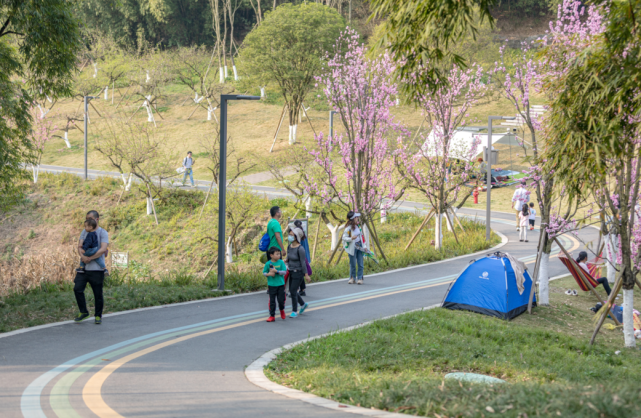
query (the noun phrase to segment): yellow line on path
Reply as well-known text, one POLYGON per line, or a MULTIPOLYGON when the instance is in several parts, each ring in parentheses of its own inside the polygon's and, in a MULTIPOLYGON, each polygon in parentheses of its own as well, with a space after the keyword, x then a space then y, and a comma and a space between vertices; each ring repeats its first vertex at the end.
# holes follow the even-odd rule
MULTIPOLYGON (((125 418, 107 405, 101 395, 101 388, 108 377, 123 365, 140 357, 163 348, 189 339, 230 329, 265 321, 264 319, 255 319, 210 330, 200 332, 188 335, 155 345, 129 355, 113 362, 105 366, 90 379, 83 388, 83 400, 90 410, 98 416, 104 418, 125 418)), ((330 308, 355 302, 367 300, 436 286, 440 286, 452 282, 450 281, 413 288, 377 295, 367 297, 360 299, 336 303, 308 309, 308 311, 313 311, 330 308)))

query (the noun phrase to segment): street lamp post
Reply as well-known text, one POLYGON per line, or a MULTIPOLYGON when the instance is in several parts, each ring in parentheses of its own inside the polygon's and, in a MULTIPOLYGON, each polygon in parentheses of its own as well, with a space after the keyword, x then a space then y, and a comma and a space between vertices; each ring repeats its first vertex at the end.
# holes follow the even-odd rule
POLYGON ((84 179, 87 180, 88 178, 88 161, 87 163, 88 156, 87 152, 88 146, 88 140, 87 136, 88 126, 88 109, 89 99, 93 99, 97 97, 91 96, 84 96, 84 179))
POLYGON ((491 190, 492 184, 491 184, 492 146, 492 120, 514 120, 516 117, 494 116, 488 116, 488 133, 486 158, 487 162, 486 167, 486 182, 487 192, 486 199, 487 197, 486 210, 486 241, 490 242, 490 236, 491 228, 490 230, 491 208, 491 190))
POLYGON ((330 138, 333 138, 334 132, 334 125, 333 118, 334 114, 339 113, 336 111, 330 110, 329 113, 329 134, 330 138))
POLYGON ((232 95, 221 95, 220 106, 220 157, 219 182, 218 186, 219 192, 219 218, 218 241, 218 289, 224 292, 225 256, 225 240, 226 206, 226 173, 227 129, 227 102, 235 100, 260 100, 260 96, 232 95))

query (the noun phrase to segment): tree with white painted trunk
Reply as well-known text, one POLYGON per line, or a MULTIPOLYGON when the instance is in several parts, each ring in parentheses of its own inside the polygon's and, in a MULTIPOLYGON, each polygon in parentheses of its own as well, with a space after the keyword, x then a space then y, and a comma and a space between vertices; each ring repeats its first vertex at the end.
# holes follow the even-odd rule
POLYGON ((230 41, 229 45, 230 57, 234 79, 237 82, 239 78, 237 69, 235 64, 234 55, 234 48, 237 49, 234 37, 234 22, 236 13, 242 2, 239 0, 224 0, 226 9, 230 24, 230 41))
POLYGON ((382 258, 387 260, 377 237, 374 220, 382 210, 390 209, 405 191, 399 185, 402 180, 394 175, 393 157, 397 144, 408 137, 408 132, 395 120, 390 111, 394 104, 397 87, 389 78, 394 69, 394 64, 388 55, 380 55, 371 60, 366 58, 367 49, 360 43, 359 35, 349 28, 338 37, 323 75, 315 78, 322 87, 330 108, 340 117, 345 129, 343 133, 326 136, 321 132, 316 138, 316 146, 308 151, 321 170, 320 175, 306 172, 306 180, 310 185, 307 192, 319 197, 323 203, 339 206, 345 214, 351 210, 361 213, 362 223, 367 226, 382 258))
POLYGON ((102 135, 96 137, 96 150, 105 156, 119 172, 123 176, 131 174, 137 180, 137 184, 152 208, 156 224, 158 224, 158 218, 154 200, 158 199, 161 203, 164 197, 162 184, 176 176, 175 163, 180 160, 177 151, 164 147, 164 139, 157 136, 155 129, 149 129, 145 123, 127 119, 126 115, 118 114, 101 122, 102 135))
POLYGON ((466 120, 469 116, 468 112, 478 100, 485 96, 488 88, 481 82, 482 70, 481 66, 472 66, 466 70, 452 66, 447 76, 447 84, 443 84, 432 93, 417 96, 415 99, 431 132, 427 135, 421 133, 400 147, 396 155, 397 170, 407 183, 407 187, 415 189, 425 196, 435 213, 434 241, 436 250, 442 247, 442 228, 443 216, 450 212, 462 193, 469 193, 464 185, 470 179, 475 167, 475 162, 481 138, 479 137, 470 145, 455 141, 454 137, 457 130, 466 124, 466 120))
POLYGON ((172 80, 171 66, 167 54, 154 54, 150 52, 139 58, 135 63, 136 70, 129 74, 131 84, 139 88, 133 93, 134 103, 139 104, 131 117, 135 116, 143 107, 147 113, 147 122, 153 122, 156 126, 156 116, 163 120, 162 116, 158 111, 158 101, 162 96, 162 90, 168 82, 172 80))
MULTIPOLYGON (((639 191, 641 187, 641 120, 638 116, 641 110, 641 105, 638 101, 638 78, 640 74, 641 58, 638 34, 627 30, 633 21, 627 5, 610 3, 607 8, 597 10, 599 19, 586 19, 588 23, 601 30, 590 36, 580 33, 548 46, 543 53, 557 62, 571 52, 573 60, 565 60, 566 65, 562 71, 546 79, 548 88, 556 93, 550 104, 544 171, 554 173, 555 181, 562 186, 569 199, 587 195, 593 197, 597 211, 611 221, 611 233, 617 236, 618 243, 617 266, 617 280, 622 284, 624 304, 623 328, 626 347, 634 347, 636 343, 633 334, 632 305, 633 290, 641 270, 640 231, 633 209, 639 202, 639 191)), ((580 7, 580 3, 567 0, 563 5, 580 7)), ((582 20, 569 22, 579 24, 582 20)))
POLYGON ((326 51, 330 50, 341 30, 345 28, 344 19, 333 9, 314 3, 306 3, 298 5, 284 4, 272 11, 266 13, 263 21, 247 35, 242 45, 239 59, 243 62, 243 78, 254 79, 259 83, 263 81, 272 81, 276 83, 287 106, 289 123, 289 143, 293 145, 296 141, 299 113, 303 102, 314 85, 314 76, 321 71, 326 51))
POLYGON ((171 62, 171 72, 175 80, 179 83, 189 88, 193 95, 193 99, 185 100, 195 105, 195 109, 190 114, 187 119, 190 119, 197 110, 201 109, 207 112, 207 120, 215 119, 215 112, 218 108, 220 95, 230 92, 233 88, 222 85, 218 82, 218 70, 214 62, 215 50, 209 50, 204 47, 193 47, 178 48, 172 53, 171 62))

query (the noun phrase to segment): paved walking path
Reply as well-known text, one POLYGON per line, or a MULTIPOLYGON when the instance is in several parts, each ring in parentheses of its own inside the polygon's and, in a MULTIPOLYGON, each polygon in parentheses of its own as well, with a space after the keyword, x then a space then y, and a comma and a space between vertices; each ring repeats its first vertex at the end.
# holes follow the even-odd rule
MULTIPOLYGON (((481 254, 368 276, 363 286, 349 285, 344 280, 308 285, 306 301, 311 305, 299 318, 267 323, 267 295, 262 292, 186 303, 105 316, 101 326, 90 322, 43 327, 29 332, 0 336, 0 409, 2 417, 130 417, 135 416, 166 417, 341 417, 354 415, 324 409, 263 390, 248 382, 243 372, 244 367, 269 350, 299 340, 382 317, 440 303, 449 284, 469 262, 481 254)), ((510 241, 501 248, 533 266, 538 230, 532 231, 529 243, 519 243, 512 214, 495 214, 492 225, 493 229, 506 235, 510 241)), ((549 268, 552 276, 563 274, 565 270, 555 257, 558 251, 555 247, 549 268)), ((563 238, 567 248, 575 253, 581 248, 574 238, 563 238)), ((597 239, 597 230, 582 230, 582 239, 597 239)))

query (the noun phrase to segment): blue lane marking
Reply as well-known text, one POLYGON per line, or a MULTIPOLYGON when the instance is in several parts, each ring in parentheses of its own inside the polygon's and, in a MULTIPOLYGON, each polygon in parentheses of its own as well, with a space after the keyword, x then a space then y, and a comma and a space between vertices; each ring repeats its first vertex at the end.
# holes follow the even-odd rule
MULTIPOLYGON (((233 319, 242 318, 263 313, 265 310, 262 310, 198 323, 145 335, 118 343, 96 351, 75 358, 58 366, 35 379, 24 391, 21 398, 21 410, 25 418, 46 418, 40 404, 40 398, 43 390, 53 379, 70 368, 78 364, 113 350, 148 339, 179 331, 195 328, 233 319)), ((383 292, 387 290, 397 289, 405 287, 410 287, 422 284, 442 281, 449 278, 456 277, 456 275, 449 275, 437 278, 405 284, 366 291, 351 295, 343 295, 314 301, 311 305, 334 300, 343 299, 352 296, 359 296, 383 292)), ((522 257, 522 261, 533 257, 533 256, 522 257)))
MULTIPOLYGON (((264 310, 241 314, 184 326, 149 334, 124 341, 92 352, 75 358, 66 362, 43 374, 33 381, 24 391, 21 398, 21 410, 24 417, 31 418, 46 418, 40 404, 40 398, 43 390, 53 379, 70 368, 76 365, 113 350, 132 344, 156 337, 175 332, 213 324, 220 322, 241 318, 264 313, 264 310)), ((344 295, 313 301, 310 305, 341 299, 352 296, 363 296, 374 293, 380 293, 389 290, 407 287, 411 287, 426 283, 435 282, 456 276, 451 275, 427 280, 366 291, 351 295, 344 295)))

